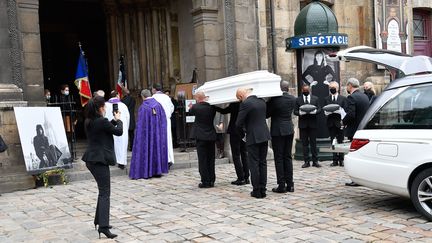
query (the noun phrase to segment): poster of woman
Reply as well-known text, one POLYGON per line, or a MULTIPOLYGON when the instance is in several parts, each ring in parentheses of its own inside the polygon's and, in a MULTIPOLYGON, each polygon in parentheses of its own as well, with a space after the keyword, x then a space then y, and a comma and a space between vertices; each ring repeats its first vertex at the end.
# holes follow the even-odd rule
MULTIPOLYGON (((326 55, 337 51, 337 49, 327 48, 319 48, 315 49, 305 49, 303 54, 302 67, 302 73, 300 87, 304 84, 310 85, 311 94, 318 97, 320 106, 323 107, 325 102, 325 97, 329 96, 329 88, 328 86, 331 81, 335 81, 340 83, 339 68, 339 62, 327 62, 326 55)), ((318 136, 320 138, 324 138, 328 137, 328 133, 326 129, 319 129, 318 136)), ((318 114, 318 122, 325 125, 326 123, 325 114, 318 114)))
POLYGON ((44 171, 59 168, 72 168, 72 160, 59 107, 15 107, 14 110, 17 123, 23 153, 27 171, 31 174, 38 174, 44 171))

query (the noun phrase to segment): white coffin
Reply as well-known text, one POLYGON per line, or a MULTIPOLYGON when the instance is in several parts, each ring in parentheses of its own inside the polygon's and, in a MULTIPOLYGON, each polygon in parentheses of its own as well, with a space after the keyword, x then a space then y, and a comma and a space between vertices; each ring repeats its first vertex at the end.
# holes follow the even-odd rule
POLYGON ((196 90, 198 91, 202 91, 209 97, 208 102, 212 105, 237 102, 236 93, 237 89, 242 87, 253 88, 252 94, 262 98, 278 96, 282 95, 280 88, 281 76, 271 73, 266 70, 250 72, 228 77, 207 82, 196 90))

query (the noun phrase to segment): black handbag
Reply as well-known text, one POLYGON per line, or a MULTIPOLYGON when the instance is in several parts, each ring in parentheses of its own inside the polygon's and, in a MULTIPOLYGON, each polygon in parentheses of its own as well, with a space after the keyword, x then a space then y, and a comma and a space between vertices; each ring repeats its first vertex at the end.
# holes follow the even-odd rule
POLYGON ((1 136, 0 134, 0 152, 2 152, 6 151, 8 147, 1 136))

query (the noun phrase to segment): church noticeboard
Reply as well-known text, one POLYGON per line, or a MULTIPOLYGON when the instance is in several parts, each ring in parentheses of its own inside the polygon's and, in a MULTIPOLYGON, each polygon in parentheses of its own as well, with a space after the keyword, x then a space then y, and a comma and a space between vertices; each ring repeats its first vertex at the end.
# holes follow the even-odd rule
POLYGON ((409 12, 410 10, 407 6, 407 0, 374 0, 375 12, 375 25, 376 47, 378 49, 384 49, 410 54, 410 47, 409 42, 411 33, 410 29, 409 12))

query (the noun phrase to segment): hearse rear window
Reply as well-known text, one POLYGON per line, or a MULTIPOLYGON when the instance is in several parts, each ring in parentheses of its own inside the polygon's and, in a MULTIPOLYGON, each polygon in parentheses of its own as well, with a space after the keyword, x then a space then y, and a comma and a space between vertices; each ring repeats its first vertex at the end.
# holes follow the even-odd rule
POLYGON ((384 105, 374 116, 368 123, 365 128, 368 129, 432 129, 432 84, 426 84, 428 85, 413 86, 405 90, 384 105))

